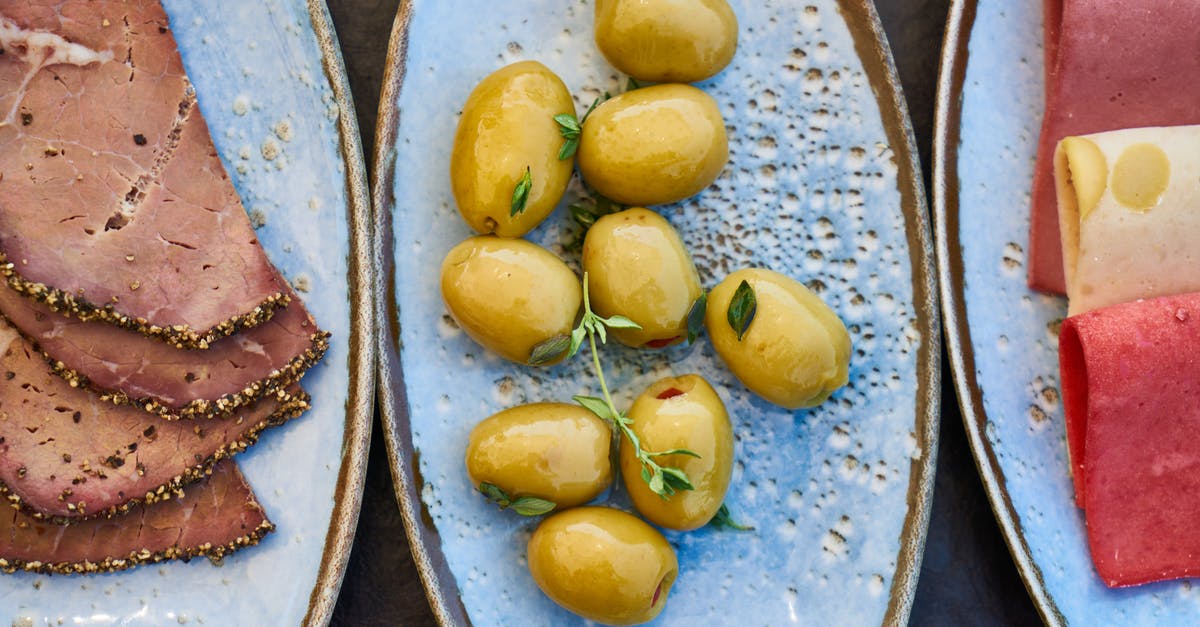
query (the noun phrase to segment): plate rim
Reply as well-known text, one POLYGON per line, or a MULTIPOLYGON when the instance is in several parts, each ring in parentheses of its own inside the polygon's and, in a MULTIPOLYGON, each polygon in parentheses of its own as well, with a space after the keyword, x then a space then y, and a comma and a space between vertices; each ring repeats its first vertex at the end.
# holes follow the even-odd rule
MULTIPOLYGON (((897 182, 912 273, 914 313, 921 338, 917 354, 913 433, 920 456, 910 461, 907 507, 883 625, 907 625, 917 587, 932 505, 940 420, 942 335, 932 230, 913 128, 891 52, 873 0, 834 0, 850 33, 857 54, 874 93, 888 141, 896 156, 897 182)), ((400 332, 393 261, 392 212, 394 208, 395 144, 401 113, 396 104, 404 81, 412 0, 400 0, 390 37, 379 105, 373 157, 372 209, 375 233, 376 317, 379 323, 376 354, 379 409, 394 490, 415 563, 436 621, 442 626, 471 624, 440 547, 439 534, 419 494, 420 467, 408 436, 410 427, 399 347, 400 332)))
POLYGON ((1024 584, 1045 625, 1067 625, 1066 619, 1050 594, 1025 539, 1018 515, 1007 491, 1005 474, 984 432, 989 419, 983 404, 983 393, 978 383, 965 303, 962 252, 959 240, 959 205, 958 150, 960 143, 963 87, 969 62, 969 46, 979 0, 953 0, 945 32, 938 75, 933 144, 932 190, 938 272, 948 361, 969 446, 995 518, 1024 584))

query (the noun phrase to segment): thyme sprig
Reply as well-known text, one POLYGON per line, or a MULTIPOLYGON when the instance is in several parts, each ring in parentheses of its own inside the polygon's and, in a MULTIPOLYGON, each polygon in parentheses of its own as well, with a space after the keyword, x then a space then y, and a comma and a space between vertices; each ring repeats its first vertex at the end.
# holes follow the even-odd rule
POLYGON ((488 482, 482 482, 477 489, 492 502, 498 505, 501 510, 511 509, 520 515, 529 517, 542 515, 552 511, 558 506, 553 502, 536 497, 526 496, 513 499, 500 487, 488 482))

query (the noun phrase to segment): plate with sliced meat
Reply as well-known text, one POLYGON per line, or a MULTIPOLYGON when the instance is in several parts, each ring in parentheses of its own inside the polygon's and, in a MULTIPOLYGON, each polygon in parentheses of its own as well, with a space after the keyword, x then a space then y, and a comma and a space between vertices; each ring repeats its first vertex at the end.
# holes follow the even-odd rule
POLYGON ((969 440, 999 524, 1035 603, 1048 624, 1196 624, 1200 609, 1193 584, 1184 578, 1200 574, 1194 521, 1200 510, 1194 494, 1200 459, 1188 442, 1200 416, 1196 405, 1195 310, 1197 303, 1195 211, 1200 189, 1197 125, 1200 121, 1196 24, 1200 8, 1195 2, 1075 0, 960 0, 953 5, 941 69, 935 149, 934 202, 940 277, 950 360, 969 440))
POLYGON ((356 523, 369 434, 372 394, 367 207, 361 149, 340 55, 324 3, 295 0, 237 4, 167 0, 44 0, 0 5, 0 435, 0 494, 10 506, 0 522, 0 609, 12 622, 57 623, 99 620, 227 624, 324 623, 331 614, 356 523))

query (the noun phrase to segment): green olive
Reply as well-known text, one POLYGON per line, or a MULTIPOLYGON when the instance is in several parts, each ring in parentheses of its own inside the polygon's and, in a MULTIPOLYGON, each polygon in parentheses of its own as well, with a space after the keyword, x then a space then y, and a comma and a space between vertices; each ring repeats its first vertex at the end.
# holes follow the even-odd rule
POLYGON ((619 341, 629 346, 658 348, 679 342, 687 336, 687 314, 702 292, 697 271, 680 237, 669 222, 653 211, 642 208, 634 208, 603 216, 587 231, 582 254, 583 270, 588 273, 590 302, 594 311, 604 317, 620 314, 638 323, 642 329, 614 329, 609 332, 619 341))
POLYGON ((814 406, 824 401, 837 389, 847 383, 850 352, 850 338, 843 323, 833 311, 804 285, 784 275, 766 269, 743 269, 733 273, 711 291, 706 314, 706 327, 713 346, 729 368, 748 388, 768 401, 789 409, 814 406), (737 289, 743 280, 753 289, 757 304, 754 316, 740 341, 728 320, 727 312, 737 289))
POLYGON ((563 196, 573 170, 573 158, 558 160, 558 152, 564 140, 553 117, 558 114, 575 112, 574 102, 562 80, 543 65, 533 60, 513 64, 496 71, 478 84, 464 105, 453 144, 450 169, 451 184, 458 208, 468 224, 479 233, 494 233, 503 237, 519 237, 534 228, 551 213, 563 196), (513 193, 528 167, 532 183, 524 210, 512 217, 513 193))
POLYGON ((443 298, 451 316, 472 339, 506 359, 523 364, 528 363, 534 347, 548 339, 571 334, 582 300, 581 285, 575 273, 560 259, 545 249, 523 239, 505 239, 492 236, 476 236, 463 241, 448 253, 441 267, 441 287, 443 298))
POLYGON ((678 454, 655 457, 654 461, 663 467, 675 467, 686 473, 695 490, 681 490, 666 499, 653 492, 641 475, 641 465, 628 441, 622 441, 620 448, 621 473, 626 487, 638 511, 651 522, 663 527, 679 530, 696 529, 708 523, 722 505, 730 481, 734 457, 733 430, 723 402, 708 382, 698 375, 665 378, 653 384, 636 399, 629 412, 633 430, 638 437, 643 450, 649 452, 688 448, 700 457, 678 454))
POLYGON ((528 564, 534 580, 544 593, 561 606, 585 618, 610 625, 633 625, 650 621, 661 612, 678 573, 678 563, 673 549, 659 532, 633 515, 606 507, 581 507, 561 512, 543 520, 528 543, 528 564))
POLYGON ((654 82, 694 82, 706 79, 720 72, 732 59, 737 48, 738 28, 737 18, 726 0, 597 0, 595 11, 595 39, 598 47, 608 62, 622 72, 638 79, 654 82))
POLYGON ((611 429, 602 419, 577 404, 553 403, 534 403, 515 407, 498 412, 479 423, 471 432, 465 458, 466 467, 473 486, 489 483, 498 487, 510 498, 535 497, 553 502, 559 510, 576 506, 592 500, 607 488, 613 479, 610 458, 611 429))
POLYGON ((585 181, 603 196, 627 205, 644 206, 670 203, 685 199, 703 190, 719 176, 728 159, 728 143, 724 122, 716 102, 702 91, 689 85, 665 84, 638 89, 621 94, 599 105, 584 122, 578 153, 579 169, 585 181))

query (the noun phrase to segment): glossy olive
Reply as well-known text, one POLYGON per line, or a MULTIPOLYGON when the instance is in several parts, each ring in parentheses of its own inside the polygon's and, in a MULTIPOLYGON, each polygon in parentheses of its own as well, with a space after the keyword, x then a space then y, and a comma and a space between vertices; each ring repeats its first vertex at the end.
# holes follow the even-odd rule
POLYGON ((670 223, 655 212, 642 208, 634 208, 601 217, 587 232, 582 253, 583 270, 588 273, 590 302, 594 311, 605 318, 618 313, 638 323, 642 329, 614 329, 609 332, 619 341, 627 346, 656 348, 676 343, 686 338, 688 312, 703 292, 697 271, 680 237, 670 223))
POLYGON ((657 530, 631 514, 605 507, 581 507, 561 512, 544 520, 532 535, 528 545, 528 564, 534 580, 544 593, 561 606, 588 619, 611 625, 635 625, 651 620, 661 612, 678 573, 677 559, 671 546, 657 530))
POLYGON ((610 449, 612 431, 606 422, 577 404, 553 403, 535 403, 510 408, 497 413, 480 422, 471 432, 465 456, 467 472, 475 488, 486 482, 497 486, 513 499, 529 496, 551 501, 561 510, 591 501, 608 487, 612 480, 610 449))
POLYGON ((678 491, 665 500, 651 490, 641 475, 642 467, 627 439, 620 444, 620 461, 623 480, 637 510, 648 520, 662 527, 679 530, 695 529, 709 523, 722 504, 730 481, 734 457, 733 433, 731 423, 722 400, 708 382, 698 375, 690 374, 678 377, 669 377, 653 384, 636 399, 629 412, 633 431, 637 434, 643 450, 648 452, 685 449, 695 452, 699 457, 675 454, 653 458, 660 466, 679 468, 685 472, 695 489, 678 491))
POLYGON ((703 190, 719 176, 728 159, 728 143, 724 122, 716 102, 702 91, 688 85, 664 84, 629 91, 602 103, 585 120, 578 152, 579 168, 584 180, 603 196, 627 205, 646 206, 675 202, 689 197, 703 190))
POLYGON ((842 321, 820 298, 803 285, 787 276, 766 269, 742 269, 731 274, 710 292, 705 326, 713 346, 732 372, 751 390, 768 401, 789 409, 814 406, 824 401, 837 389, 847 383, 851 345, 849 336, 842 321), (728 321, 727 313, 734 294, 743 279, 753 288, 757 303, 756 311, 741 341, 728 321))
POLYGON ((706 79, 716 74, 729 64, 736 50, 738 33, 737 18, 726 0, 597 0, 595 11, 595 41, 606 60, 622 72, 638 79, 654 82, 694 82, 706 79))
POLYGON ((524 61, 507 66, 491 74, 478 84, 464 105, 455 135, 450 166, 451 184, 458 208, 468 224, 479 233, 493 233, 505 237, 519 237, 536 226, 551 213, 562 197, 572 174, 573 158, 557 159, 563 140, 553 116, 563 113, 575 114, 574 103, 563 82, 545 66, 535 61, 524 61), (510 217, 514 189, 529 167, 532 184, 524 211, 510 217))
POLYGON ((528 241, 487 236, 476 236, 463 241, 448 253, 441 267, 441 287, 443 298, 451 316, 472 339, 505 358, 518 363, 528 363, 533 348, 541 342, 571 332, 582 301, 581 284, 574 272, 552 253, 528 241))

